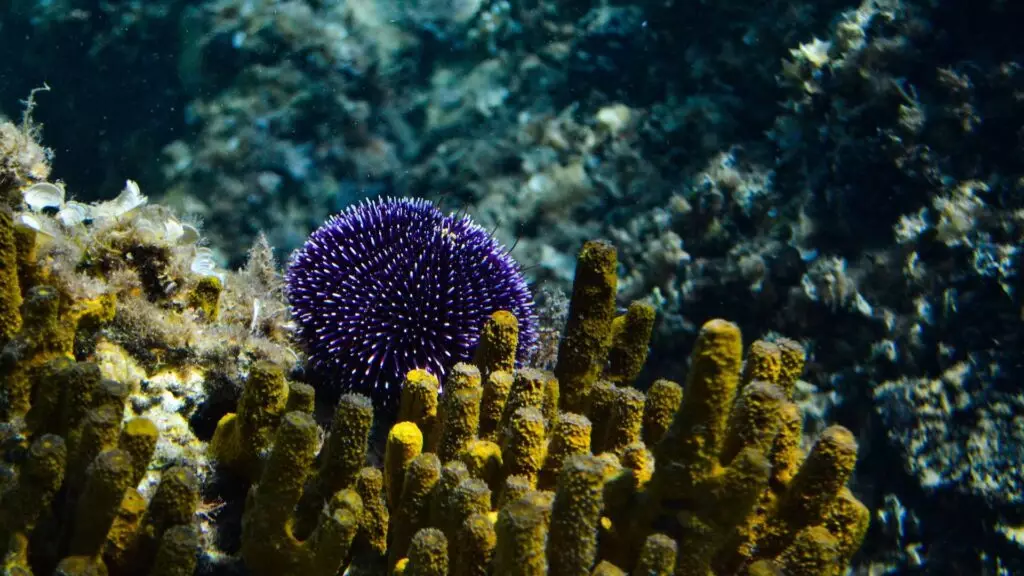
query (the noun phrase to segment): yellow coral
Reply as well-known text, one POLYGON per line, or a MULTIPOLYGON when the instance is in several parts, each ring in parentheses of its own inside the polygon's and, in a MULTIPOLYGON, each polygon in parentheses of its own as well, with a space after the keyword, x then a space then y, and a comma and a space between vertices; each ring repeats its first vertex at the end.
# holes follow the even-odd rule
POLYGON ((612 326, 612 339, 608 357, 608 366, 603 377, 616 384, 631 384, 635 380, 646 361, 650 339, 655 320, 655 310, 651 305, 641 302, 634 302, 628 308, 626 314, 615 319, 612 326))
POLYGON ((215 276, 204 276, 198 280, 189 295, 188 300, 189 306, 198 311, 203 319, 212 322, 217 320, 219 316, 219 306, 221 294, 223 290, 222 282, 215 276))
POLYGON ((437 377, 426 370, 417 369, 409 372, 402 386, 398 416, 398 421, 403 422, 407 421, 415 423, 423 434, 426 444, 431 446, 438 413, 438 395, 440 387, 437 377))
POLYGON ((20 330, 22 321, 20 310, 22 297, 18 271, 18 252, 12 215, 6 207, 0 206, 0 347, 9 340, 20 330))
POLYGON ((508 397, 514 384, 514 378, 510 372, 502 371, 493 371, 486 378, 483 385, 483 392, 481 401, 479 431, 480 438, 494 441, 507 404, 508 397))
POLYGON ((485 378, 492 372, 499 370, 510 372, 514 369, 519 334, 518 321, 511 312, 501 310, 495 312, 490 316, 482 329, 479 342, 472 362, 479 368, 481 375, 485 378))
POLYGON ((209 448, 216 459, 229 469, 246 478, 255 479, 260 473, 260 454, 270 448, 274 431, 287 403, 288 388, 282 369, 268 362, 261 362, 252 368, 238 405, 238 413, 229 413, 219 420, 209 448))
POLYGON ((608 243, 597 241, 586 242, 579 255, 565 336, 560 342, 558 360, 555 373, 562 386, 561 410, 584 414, 590 389, 603 371, 612 335, 617 284, 617 254, 615 248, 608 243))

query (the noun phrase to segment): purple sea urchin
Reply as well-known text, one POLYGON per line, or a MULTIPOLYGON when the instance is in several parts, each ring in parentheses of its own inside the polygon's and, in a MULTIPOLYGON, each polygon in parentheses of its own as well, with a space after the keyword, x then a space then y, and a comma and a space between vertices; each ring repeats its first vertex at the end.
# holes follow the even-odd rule
POLYGON ((429 370, 441 380, 454 362, 470 360, 485 320, 496 310, 510 310, 520 322, 519 357, 523 357, 534 346, 537 336, 533 300, 519 265, 499 242, 467 216, 445 215, 426 199, 387 199, 362 202, 331 218, 293 255, 287 273, 287 293, 300 337, 308 351, 311 369, 317 378, 342 387, 371 394, 379 405, 389 405, 396 397, 405 374, 416 367, 429 370))

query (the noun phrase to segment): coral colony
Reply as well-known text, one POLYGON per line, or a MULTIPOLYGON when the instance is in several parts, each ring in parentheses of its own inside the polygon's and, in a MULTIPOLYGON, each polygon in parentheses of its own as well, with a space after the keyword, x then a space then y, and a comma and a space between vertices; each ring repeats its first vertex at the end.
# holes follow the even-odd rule
POLYGON ((334 217, 315 232, 293 258, 287 273, 287 292, 301 338, 308 350, 311 367, 318 377, 344 389, 369 393, 379 405, 392 405, 406 374, 414 368, 426 369, 442 380, 454 363, 470 359, 486 319, 499 309, 511 312, 519 323, 518 357, 523 358, 536 341, 536 316, 530 291, 517 263, 496 239, 466 216, 445 215, 429 201, 418 199, 381 199, 361 203, 334 217))
POLYGON ((579 254, 569 309, 553 372, 522 365, 537 330, 526 285, 506 251, 467 218, 444 216, 423 200, 383 200, 355 206, 317 231, 294 259, 283 291, 265 243, 257 244, 242 271, 216 270, 197 239, 200 234, 145 198, 131 182, 115 203, 75 205, 17 160, 22 154, 0 164, 0 573, 21 575, 170 576, 249 574, 256 576, 335 576, 340 573, 420 576, 477 575, 740 575, 839 576, 866 536, 870 512, 847 488, 859 449, 851 431, 832 425, 807 442, 794 393, 806 359, 801 344, 781 337, 744 346, 738 326, 717 318, 703 324, 692 351, 685 385, 658 379, 644 393, 634 383, 646 361, 656 310, 642 301, 616 312, 618 250, 606 241, 585 242, 579 254), (302 357, 293 350, 282 292, 287 292, 312 360, 351 389, 332 402, 330 424, 313 418, 320 390, 287 378, 302 357), (388 434, 379 447, 371 443, 373 425, 387 422, 388 434), (395 395, 395 419, 374 410, 395 395))

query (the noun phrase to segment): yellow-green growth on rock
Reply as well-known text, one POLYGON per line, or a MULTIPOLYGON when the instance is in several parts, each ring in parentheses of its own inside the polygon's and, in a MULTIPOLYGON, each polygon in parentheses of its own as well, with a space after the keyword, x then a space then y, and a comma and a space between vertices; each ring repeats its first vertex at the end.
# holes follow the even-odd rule
POLYGON ((289 386, 286 405, 284 412, 298 411, 312 414, 315 406, 315 389, 308 384, 296 382, 289 382, 289 386))
POLYGON ((840 561, 840 565, 844 566, 848 564, 863 542, 870 523, 870 512, 864 504, 857 500, 849 489, 844 487, 831 508, 823 524, 837 541, 840 561))
POLYGON ((130 386, 118 380, 106 379, 102 379, 99 384, 96 390, 93 407, 110 406, 116 410, 123 413, 131 392, 130 386))
POLYGON ((145 498, 135 489, 129 488, 125 493, 115 520, 107 536, 103 551, 103 560, 109 571, 116 575, 146 572, 141 563, 145 560, 140 549, 140 545, 145 535, 142 528, 147 506, 145 498))
POLYGON ((475 365, 463 362, 458 362, 452 368, 447 376, 444 386, 444 394, 464 389, 476 388, 480 388, 482 384, 482 375, 480 369, 475 365))
POLYGON ((511 372, 501 371, 492 371, 484 380, 480 412, 480 421, 478 435, 483 440, 495 440, 507 403, 509 395, 514 384, 514 379, 511 372))
POLYGON ((446 534, 451 534, 449 540, 457 542, 460 529, 468 518, 477 514, 485 515, 491 510, 492 492, 483 480, 476 478, 470 478, 461 482, 452 493, 449 514, 443 527, 446 534))
POLYGON ((643 441, 648 446, 656 446, 661 440, 671 424, 672 420, 682 401, 683 394, 682 389, 677 383, 664 379, 659 379, 654 381, 647 391, 645 399, 643 433, 643 441))
POLYGON ((479 426, 482 388, 478 387, 470 387, 445 392, 445 400, 442 405, 444 418, 437 452, 440 459, 446 462, 455 458, 465 447, 470 441, 474 440, 479 426))
POLYGON ((775 342, 780 352, 780 371, 777 383, 790 400, 792 397, 795 385, 804 369, 806 358, 806 352, 802 344, 797 341, 787 338, 781 338, 775 342))
POLYGON ((330 576, 337 574, 344 565, 345 560, 349 555, 351 547, 360 526, 360 520, 364 513, 361 500, 357 493, 349 488, 336 493, 331 499, 327 507, 327 513, 318 527, 311 545, 316 549, 312 573, 330 576))
POLYGON ((407 565, 404 572, 408 576, 448 576, 448 541, 444 533, 435 528, 425 528, 418 531, 412 539, 409 549, 407 565))
POLYGON ((21 329, 22 321, 20 311, 22 296, 18 272, 18 254, 13 219, 10 210, 5 207, 0 207, 0 347, 8 341, 21 329))
POLYGON ((495 529, 497 542, 494 557, 493 569, 495 576, 546 576, 548 572, 545 545, 548 528, 546 517, 547 512, 542 505, 525 498, 520 498, 502 507, 498 514, 495 529))
POLYGON ((591 573, 591 576, 626 576, 626 572, 616 566, 605 560, 603 560, 596 565, 591 573))
POLYGON ((15 223, 14 230, 14 238, 17 251, 17 259, 18 277, 22 295, 26 294, 32 286, 41 283, 37 252, 37 231, 27 226, 15 223))
MULTIPOLYGON (((108 405, 90 411, 86 416, 79 435, 71 434, 72 440, 69 444, 69 462, 66 482, 70 490, 77 491, 85 480, 88 469, 96 457, 105 451, 116 447, 121 426, 122 411, 108 405)), ((130 455, 124 453, 125 457, 130 463, 130 455)), ((132 461, 133 473, 135 468, 132 461)))
MULTIPOLYGON (((476 366, 463 362, 459 362, 454 365, 448 374, 443 386, 438 403, 437 420, 438 429, 426 451, 438 453, 442 442, 442 438, 446 433, 445 429, 448 425, 448 405, 456 401, 456 395, 463 390, 475 389, 482 395, 480 370, 476 366)), ((479 425, 479 409, 480 401, 478 393, 475 410, 477 414, 476 421, 473 425, 472 436, 476 436, 479 425)), ((442 461, 447 462, 452 456, 442 456, 442 461)))
POLYGON ((318 479, 323 485, 322 494, 328 495, 353 484, 358 473, 365 463, 368 440, 373 421, 373 406, 369 397, 359 394, 345 394, 339 400, 336 407, 330 435, 326 444, 326 454, 322 456, 322 461, 318 479))
POLYGON ((503 460, 500 446, 490 441, 480 439, 469 442, 457 458, 465 464, 471 476, 483 480, 490 488, 495 494, 500 490, 502 479, 503 460))
POLYGON ((673 498, 690 489, 716 472, 719 454, 726 437, 726 423, 736 394, 742 355, 742 344, 740 330, 734 323, 716 319, 708 322, 702 327, 691 355, 691 361, 684 398, 669 430, 655 449, 655 455, 658 466, 654 475, 663 482, 663 496, 673 498))
POLYGON ((433 446, 432 440, 437 419, 438 407, 439 383, 436 376, 423 369, 414 369, 408 373, 402 386, 397 422, 413 422, 418 426, 425 439, 425 447, 433 446))
POLYGON ((796 533, 806 527, 818 525, 824 521, 853 471, 857 455, 857 443, 849 430, 840 426, 831 426, 823 432, 777 504, 777 508, 768 520, 764 538, 758 542, 758 556, 771 557, 789 545, 796 533))
POLYGON ((521 475, 511 475, 506 478, 501 489, 497 503, 497 509, 502 509, 507 505, 525 496, 533 491, 534 487, 533 481, 530 477, 521 475))
POLYGON ((774 490, 782 490, 787 486, 795 475, 804 457, 804 453, 801 447, 803 428, 803 418, 798 406, 792 402, 785 402, 780 406, 779 413, 780 424, 778 433, 773 444, 769 457, 772 464, 772 482, 774 490))
POLYGON ((8 549, 14 535, 20 535, 26 539, 35 527, 42 513, 47 510, 63 481, 67 456, 67 450, 63 439, 54 435, 43 435, 34 441, 29 449, 27 457, 20 471, 18 480, 0 495, 0 562, 6 553, 15 551, 8 549))
POLYGON ((591 576, 625 576, 626 572, 625 572, 613 563, 606 561, 600 561, 591 573, 591 576))
POLYGON ((134 468, 129 485, 133 487, 137 486, 144 476, 154 453, 159 434, 157 427, 150 419, 140 417, 129 420, 121 429, 118 447, 123 450, 131 456, 134 468))
POLYGON ((642 442, 636 442, 626 447, 622 452, 620 458, 621 465, 633 473, 636 479, 636 485, 638 490, 644 487, 649 480, 653 472, 654 466, 654 462, 653 455, 642 442))
POLYGON ((762 381, 774 384, 779 381, 781 366, 781 353, 779 348, 776 344, 760 340, 752 342, 745 358, 742 376, 742 382, 744 386, 754 381, 762 381))
POLYGON ((256 364, 252 367, 239 401, 237 414, 227 414, 219 421, 210 445, 211 452, 219 464, 248 480, 253 481, 260 476, 260 455, 270 449, 275 430, 287 403, 288 388, 282 368, 265 361, 256 364))
POLYGON ((217 320, 219 316, 219 307, 220 297, 223 290, 223 285, 219 278, 215 276, 205 276, 199 279, 189 294, 188 299, 189 306, 198 312, 202 318, 209 322, 213 322, 217 320))
MULTIPOLYGON (((59 318, 60 298, 56 290, 47 286, 38 286, 31 290, 23 304, 20 317, 25 321, 18 324, 22 329, 12 334, 13 338, 0 353, 0 384, 6 406, 0 406, 0 416, 9 419, 25 416, 30 408, 34 373, 45 363, 58 357, 71 357, 74 338, 74 326, 65 326, 59 318)), ((4 322, 14 322, 10 319, 0 320, 4 322)))
POLYGON ((268 574, 298 574, 301 567, 309 567, 311 558, 292 534, 290 528, 291 514, 301 495, 302 488, 315 457, 318 432, 316 424, 310 416, 297 412, 290 412, 282 418, 273 442, 273 449, 266 463, 243 520, 243 530, 241 555, 247 566, 254 572, 268 574))
POLYGON ((617 252, 611 244, 600 241, 587 241, 579 254, 565 334, 560 343, 555 373, 562 387, 560 408, 564 411, 586 414, 586 405, 590 390, 604 369, 611 341, 612 325, 615 315, 615 300, 617 288, 617 252))
POLYGON ((431 498, 429 516, 429 525, 440 529, 445 533, 446 537, 450 535, 454 538, 453 523, 454 525, 453 496, 455 491, 462 482, 469 479, 469 473, 464 463, 455 459, 443 465, 440 478, 435 487, 431 498))
MULTIPOLYGON (((72 359, 65 356, 53 359, 41 365, 32 376, 29 385, 32 391, 31 406, 25 417, 25 422, 29 431, 36 434, 51 433, 67 433, 66 427, 62 426, 62 413, 64 400, 75 376, 77 365, 72 359)), ((96 379, 98 383, 99 375, 97 371, 96 379)))
POLYGON ((645 402, 645 395, 634 388, 626 387, 618 387, 616 392, 612 407, 610 424, 603 443, 601 450, 620 454, 630 445, 641 440, 645 402))
POLYGON ((720 461, 726 465, 745 447, 755 448, 763 455, 769 454, 776 438, 780 422, 779 414, 785 398, 781 390, 775 385, 765 381, 754 381, 744 387, 736 401, 729 419, 728 433, 720 455, 720 461))
POLYGON ((355 490, 362 500, 363 508, 363 514, 360 520, 360 528, 354 543, 354 552, 370 562, 383 558, 387 549, 387 543, 389 515, 383 492, 384 484, 383 475, 379 469, 365 466, 358 474, 355 485, 355 490))
POLYGON ((409 465, 404 478, 401 495, 389 529, 390 538, 388 562, 392 567, 402 558, 406 556, 413 535, 420 529, 428 526, 431 496, 441 474, 441 465, 436 455, 432 453, 425 453, 415 457, 409 465))
POLYGON ((497 370, 512 372, 515 366, 519 332, 517 319, 511 312, 500 310, 493 313, 484 324, 474 356, 473 362, 480 370, 482 377, 486 378, 489 374, 497 370))
POLYGON ((664 534, 656 533, 647 537, 641 549, 640 555, 632 574, 634 576, 671 576, 675 570, 677 551, 676 541, 664 534))
POLYGON ((149 531, 159 534, 173 526, 186 524, 190 523, 199 502, 199 480, 191 468, 184 466, 175 466, 164 471, 161 475, 160 483, 149 507, 146 521, 149 526, 149 531))
POLYGON ((191 576, 195 571, 197 564, 197 556, 200 546, 199 534, 196 528, 190 525, 173 526, 164 533, 149 576, 191 576))
POLYGON ((839 544, 831 534, 824 528, 820 526, 815 526, 799 531, 789 546, 783 551, 775 562, 781 572, 789 576, 834 576, 838 574, 840 569, 838 565, 839 555, 839 544))
POLYGON ((743 576, 779 576, 782 574, 781 569, 777 564, 771 561, 761 560, 748 565, 743 573, 743 576))
POLYGON ((75 517, 75 526, 68 550, 70 555, 75 556, 98 557, 102 549, 115 518, 134 471, 134 465, 129 455, 125 451, 115 449, 104 452, 97 457, 88 468, 85 484, 79 499, 75 517))
POLYGON ((539 409, 525 406, 514 413, 504 431, 501 444, 504 467, 503 473, 507 477, 513 475, 521 475, 527 477, 532 485, 536 483, 536 476, 543 463, 545 448, 545 421, 539 409))
POLYGON ((299 500, 315 457, 318 439, 318 428, 310 415, 300 412, 290 412, 282 418, 273 441, 273 448, 261 474, 259 483, 251 493, 249 505, 243 518, 241 556, 251 573, 257 576, 333 576, 340 568, 358 524, 359 514, 351 510, 358 501, 358 496, 342 494, 331 499, 326 517, 310 537, 303 541, 297 539, 292 530, 292 513, 299 500))
POLYGON ((594 565, 597 558, 598 525, 603 504, 604 466, 595 457, 588 455, 576 455, 565 462, 559 477, 553 505, 547 547, 547 560, 552 573, 569 576, 586 576, 594 565))
POLYGON ((513 414, 521 408, 535 408, 539 410, 543 409, 545 401, 547 383, 551 375, 544 371, 532 368, 523 368, 515 372, 513 384, 508 396, 501 422, 500 428, 507 427, 513 414))
POLYGON ((770 472, 770 465, 766 458, 755 449, 746 448, 737 455, 726 469, 721 469, 714 475, 704 480, 694 493, 693 516, 705 530, 699 533, 692 533, 679 539, 679 564, 687 567, 683 573, 705 573, 709 571, 717 551, 739 525, 752 513, 760 495, 766 489, 770 472))
POLYGON ((544 397, 541 409, 543 415, 546 423, 546 429, 549 434, 552 427, 557 418, 559 411, 560 387, 557 379, 551 372, 543 371, 545 378, 543 383, 544 387, 544 397))
POLYGON ((62 371, 60 380, 56 383, 65 387, 61 392, 60 416, 57 420, 57 428, 52 431, 66 438, 70 450, 74 449, 87 413, 97 404, 97 399, 101 385, 101 372, 97 364, 89 362, 72 362, 67 365, 67 370, 62 371))
POLYGON ((611 426, 614 405, 618 391, 617 386, 606 380, 600 380, 593 385, 588 401, 586 415, 592 423, 591 442, 591 448, 593 452, 600 453, 611 426))
POLYGON ((473 514, 465 520, 458 533, 457 546, 453 546, 453 576, 486 576, 490 573, 490 569, 496 545, 496 537, 494 525, 486 514, 473 514))
POLYGON ((538 476, 538 487, 542 489, 553 488, 557 480, 565 461, 571 456, 590 453, 591 429, 591 421, 583 416, 570 413, 561 413, 555 423, 542 468, 538 476))
MULTIPOLYGON (((135 489, 129 487, 121 503, 117 518, 108 534, 103 556, 108 567, 113 574, 142 574, 159 569, 155 562, 170 530, 179 527, 191 527, 199 499, 199 481, 192 469, 184 466, 175 466, 162 472, 157 490, 147 509, 145 501, 135 489)), ((190 554, 194 557, 197 550, 193 547, 190 554)))
POLYGON ((107 576, 108 572, 106 567, 98 557, 90 556, 70 556, 61 560, 54 572, 54 576, 107 576))
POLYGON ((383 477, 384 485, 384 491, 389 510, 395 510, 399 504, 406 472, 411 461, 421 454, 424 440, 421 431, 414 422, 400 422, 390 429, 386 445, 383 477))
POLYGON ((612 326, 612 341, 608 356, 608 366, 603 377, 618 385, 628 385, 633 383, 646 362, 650 340, 655 320, 655 310, 651 305, 641 302, 633 302, 627 310, 626 314, 615 319, 612 326))

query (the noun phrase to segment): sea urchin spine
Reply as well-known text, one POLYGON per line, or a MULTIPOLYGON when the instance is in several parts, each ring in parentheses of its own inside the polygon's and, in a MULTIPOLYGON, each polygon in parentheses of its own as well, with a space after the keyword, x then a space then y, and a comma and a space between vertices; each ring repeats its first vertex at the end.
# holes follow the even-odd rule
POLYGON ((494 311, 507 310, 516 316, 520 327, 517 357, 523 358, 536 343, 536 317, 531 294, 518 264, 494 237, 466 216, 445 215, 428 200, 383 198, 360 203, 331 218, 293 255, 287 274, 288 299, 317 382, 370 394, 380 406, 393 404, 405 374, 415 368, 427 369, 442 381, 450 366, 470 359, 485 321, 494 311))

